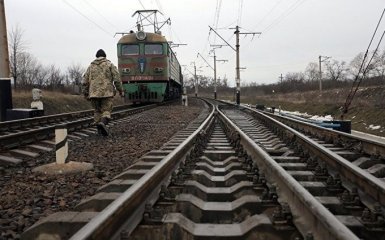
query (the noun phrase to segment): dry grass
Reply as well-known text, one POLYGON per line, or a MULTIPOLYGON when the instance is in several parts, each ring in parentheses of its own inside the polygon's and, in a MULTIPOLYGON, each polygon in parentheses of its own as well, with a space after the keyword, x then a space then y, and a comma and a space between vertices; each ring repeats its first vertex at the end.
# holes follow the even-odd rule
MULTIPOLYGON (((88 101, 81 95, 76 95, 58 92, 50 91, 43 91, 43 96, 42 100, 44 105, 45 114, 48 115, 69 112, 91 109, 92 107, 89 101, 88 101)), ((13 108, 30 108, 30 104, 32 100, 32 96, 31 91, 16 91, 12 92, 13 108)), ((119 105, 123 104, 123 100, 119 97, 117 95, 114 99, 114 104, 119 105)))
MULTIPOLYGON (((332 115, 336 120, 340 119, 341 113, 340 108, 344 105, 349 89, 332 89, 334 90, 323 91, 322 97, 317 91, 290 93, 292 94, 280 94, 260 96, 244 96, 242 102, 253 104, 258 103, 277 107, 281 106, 281 108, 290 111, 299 111, 314 115, 332 115)), ((350 106, 349 111, 344 117, 345 120, 352 120, 352 129, 380 136, 385 136, 385 87, 374 87, 370 88, 366 87, 358 90, 350 106), (373 130, 368 126, 371 125, 376 126, 380 124, 381 128, 377 130, 373 130)))

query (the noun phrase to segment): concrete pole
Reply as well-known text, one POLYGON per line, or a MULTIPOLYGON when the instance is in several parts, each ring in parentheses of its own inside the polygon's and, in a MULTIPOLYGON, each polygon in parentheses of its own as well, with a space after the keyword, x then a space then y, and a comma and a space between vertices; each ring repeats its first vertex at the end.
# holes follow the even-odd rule
POLYGON ((196 66, 194 61, 194 72, 195 86, 195 97, 199 96, 198 95, 198 81, 196 73, 196 66))
POLYGON ((0 20, 0 57, 1 55, 0 64, 0 77, 3 78, 8 78, 10 77, 9 58, 8 48, 7 33, 6 22, 5 11, 4 0, 0 0, 0 15, 1 13, 0 20))
POLYGON ((319 59, 319 91, 321 96, 322 94, 322 72, 321 68, 322 60, 321 61, 322 56, 320 54, 319 59))
POLYGON ((240 49, 239 40, 239 26, 236 26, 236 31, 234 32, 236 35, 236 101, 237 105, 240 105, 240 60, 239 53, 240 55, 239 47, 240 49))
POLYGON ((65 124, 63 125, 56 126, 55 130, 55 134, 56 154, 56 163, 59 164, 63 164, 69 162, 67 161, 68 155, 68 150, 67 131, 67 127, 65 124))
POLYGON ((7 35, 6 21, 5 12, 4 0, 0 0, 0 94, 0 121, 6 121, 6 109, 12 109, 12 99, 11 84, 10 75, 8 46, 7 35))
POLYGON ((215 50, 214 53, 214 99, 217 99, 217 84, 216 69, 216 59, 215 50))

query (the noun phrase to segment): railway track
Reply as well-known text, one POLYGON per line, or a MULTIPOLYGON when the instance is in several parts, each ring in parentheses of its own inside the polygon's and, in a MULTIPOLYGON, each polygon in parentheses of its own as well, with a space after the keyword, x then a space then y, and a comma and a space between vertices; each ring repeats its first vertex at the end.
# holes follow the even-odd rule
MULTIPOLYGON (((96 132, 95 127, 93 124, 93 110, 88 110, 86 111, 82 111, 55 115, 39 117, 35 118, 3 122, 0 123, 0 165, 11 165, 18 164, 23 161, 19 157, 37 157, 39 151, 51 151, 55 143, 50 139, 54 138, 55 130, 56 126, 65 124, 69 133, 69 138, 75 139, 88 134, 96 132)), ((148 110, 157 106, 156 104, 137 107, 133 107, 130 105, 123 105, 115 107, 111 115, 116 120, 144 111, 148 110)))
POLYGON ((63 212, 54 214, 34 225, 23 234, 23 239, 38 239, 45 236, 60 236, 65 239, 230 239, 385 239, 385 229, 383 209, 384 185, 383 179, 357 166, 343 157, 350 154, 336 154, 340 150, 323 141, 310 138, 264 114, 227 105, 221 104, 201 114, 186 130, 181 131, 161 148, 150 152, 108 184, 100 188, 96 195, 78 205, 73 212, 63 212))

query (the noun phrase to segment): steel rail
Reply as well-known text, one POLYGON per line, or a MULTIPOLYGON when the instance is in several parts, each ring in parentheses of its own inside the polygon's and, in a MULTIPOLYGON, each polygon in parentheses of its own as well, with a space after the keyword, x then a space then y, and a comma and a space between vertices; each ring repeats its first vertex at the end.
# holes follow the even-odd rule
POLYGON ((385 144, 359 136, 355 136, 350 134, 338 131, 331 129, 324 128, 310 123, 305 122, 295 119, 284 116, 274 114, 270 113, 263 113, 270 116, 287 125, 300 131, 304 131, 316 136, 319 136, 325 139, 338 141, 338 142, 350 144, 354 144, 359 148, 358 150, 367 154, 375 156, 380 156, 385 159, 385 144))
POLYGON ((106 208, 84 226, 70 238, 71 240, 88 239, 118 239, 119 231, 123 229, 130 234, 141 220, 144 212, 144 207, 146 203, 154 203, 153 195, 158 196, 161 187, 170 177, 173 170, 177 167, 194 143, 200 132, 205 129, 213 122, 214 110, 212 106, 212 111, 203 123, 175 149, 170 153, 155 166, 115 200, 106 208))
POLYGON ((277 191, 280 198, 287 202, 294 214, 294 222, 304 236, 310 231, 312 232, 316 239, 326 239, 353 240, 358 238, 327 209, 288 173, 268 154, 248 136, 220 111, 219 111, 219 116, 228 127, 239 134, 242 145, 251 156, 270 183, 275 183, 277 187, 277 191))
POLYGON ((254 111, 253 110, 254 114, 258 114, 259 118, 263 120, 267 124, 272 125, 279 128, 286 133, 292 135, 298 143, 308 149, 309 149, 309 154, 317 156, 322 160, 326 162, 328 166, 335 170, 344 178, 350 182, 358 186, 361 191, 367 194, 374 200, 378 202, 382 205, 385 205, 385 185, 383 181, 377 178, 368 172, 353 164, 349 161, 313 140, 301 133, 289 127, 283 123, 278 121, 273 118, 266 115, 258 111, 254 111))
MULTIPOLYGON (((80 111, 65 113, 43 116, 32 118, 23 119, 8 121, 0 122, 0 133, 7 131, 14 131, 23 128, 34 127, 45 124, 51 124, 56 123, 62 121, 76 119, 84 117, 92 116, 94 112, 93 110, 87 110, 83 111, 80 111)), ((131 107, 131 105, 118 105, 113 108, 113 111, 120 111, 131 107)))
MULTIPOLYGON (((43 140, 54 136, 56 123, 51 126, 38 128, 11 134, 0 136, 0 150, 4 150, 31 143, 39 140, 43 140)), ((89 127, 93 124, 93 117, 88 117, 77 120, 57 123, 58 125, 66 124, 69 132, 76 130, 84 128, 89 127)), ((112 113, 111 115, 116 118, 120 118, 138 113, 143 111, 148 110, 157 106, 156 104, 151 104, 153 105, 149 105, 127 110, 122 110, 112 113)))

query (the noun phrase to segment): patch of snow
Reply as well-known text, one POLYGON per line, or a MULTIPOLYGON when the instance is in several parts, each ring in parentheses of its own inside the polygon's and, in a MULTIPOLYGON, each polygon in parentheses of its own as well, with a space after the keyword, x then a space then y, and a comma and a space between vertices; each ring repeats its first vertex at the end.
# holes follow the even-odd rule
POLYGON ((368 129, 375 130, 377 130, 381 128, 381 126, 379 125, 376 126, 371 124, 371 125, 368 126, 368 129))
POLYGON ((309 119, 317 121, 333 121, 333 117, 331 115, 321 116, 315 115, 310 118, 309 119))

